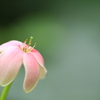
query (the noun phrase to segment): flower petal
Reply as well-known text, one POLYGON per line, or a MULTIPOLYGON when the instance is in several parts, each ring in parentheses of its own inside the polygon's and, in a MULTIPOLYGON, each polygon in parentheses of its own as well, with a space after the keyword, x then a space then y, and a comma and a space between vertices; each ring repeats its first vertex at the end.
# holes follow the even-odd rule
POLYGON ((1 45, 0 46, 0 52, 4 50, 4 49, 9 47, 12 46, 18 46, 22 45, 22 42, 17 41, 13 40, 8 42, 7 42, 1 45))
POLYGON ((44 60, 42 56, 36 49, 32 49, 31 53, 32 53, 38 62, 41 66, 44 66, 44 60))
POLYGON ((25 92, 27 93, 31 91, 36 85, 36 84, 38 81, 40 73, 40 69, 38 64, 36 60, 32 54, 30 53, 25 53, 23 57, 23 63, 25 67, 25 77, 23 87, 25 92))
POLYGON ((38 78, 43 79, 44 79, 47 72, 46 68, 41 66, 40 67, 40 77, 38 78))
POLYGON ((23 51, 18 47, 13 46, 11 47, 10 47, 3 52, 0 57, 0 85, 5 86, 9 84, 13 81, 17 74, 22 64, 23 51))
POLYGON ((46 68, 44 66, 44 60, 42 56, 36 49, 32 49, 31 53, 32 53, 39 64, 40 66, 40 79, 46 78, 45 77, 45 75, 47 72, 46 68))

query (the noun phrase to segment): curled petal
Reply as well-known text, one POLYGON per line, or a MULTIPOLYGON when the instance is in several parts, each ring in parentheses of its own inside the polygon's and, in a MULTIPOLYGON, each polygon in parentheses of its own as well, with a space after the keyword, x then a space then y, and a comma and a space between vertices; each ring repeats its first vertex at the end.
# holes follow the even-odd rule
POLYGON ((46 78, 45 77, 45 75, 47 72, 46 68, 44 66, 44 60, 42 56, 36 49, 32 49, 31 53, 32 53, 39 64, 40 66, 40 79, 46 78))
POLYGON ((11 41, 10 41, 1 45, 0 46, 0 52, 11 46, 18 46, 22 45, 22 42, 17 41, 13 40, 11 41))
POLYGON ((44 66, 44 60, 42 56, 36 49, 32 49, 31 53, 33 54, 38 63, 42 66, 44 66))
POLYGON ((40 67, 40 77, 38 78, 43 79, 44 79, 47 72, 46 68, 41 66, 40 67))
POLYGON ((23 57, 23 63, 25 67, 25 77, 23 87, 25 92, 27 93, 31 91, 35 86, 38 81, 40 73, 40 69, 38 64, 36 60, 32 54, 30 53, 25 53, 23 57))
POLYGON ((23 51, 21 51, 21 49, 17 47, 13 46, 12 46, 8 48, 1 54, 0 59, 0 85, 5 86, 9 84, 13 81, 17 74, 22 64, 23 51))

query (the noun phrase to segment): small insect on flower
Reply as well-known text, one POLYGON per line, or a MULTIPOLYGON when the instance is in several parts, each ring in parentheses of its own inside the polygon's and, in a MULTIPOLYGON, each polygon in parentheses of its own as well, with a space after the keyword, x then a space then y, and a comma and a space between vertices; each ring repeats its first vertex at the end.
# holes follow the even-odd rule
POLYGON ((33 37, 31 37, 29 43, 27 44, 25 44, 29 41, 27 40, 23 43, 19 41, 13 40, 5 43, 0 46, 0 54, 1 52, 0 57, 0 85, 2 86, 6 86, 10 84, 15 78, 18 73, 20 68, 21 68, 22 64, 24 65, 25 69, 25 77, 23 85, 24 91, 27 93, 31 91, 36 85, 39 79, 43 79, 45 76, 47 72, 46 68, 44 66, 44 60, 41 54, 35 49, 33 48, 36 46, 36 42, 33 47, 30 46, 32 42, 33 37))

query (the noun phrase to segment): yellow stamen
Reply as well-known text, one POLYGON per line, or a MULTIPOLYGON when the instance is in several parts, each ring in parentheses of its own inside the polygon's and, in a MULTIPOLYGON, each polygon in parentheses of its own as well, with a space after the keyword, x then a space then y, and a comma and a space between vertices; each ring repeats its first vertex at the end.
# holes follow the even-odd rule
POLYGON ((25 45, 28 41, 28 40, 27 38, 24 42, 25 45))
POLYGON ((36 44, 35 42, 33 48, 37 45, 36 44))

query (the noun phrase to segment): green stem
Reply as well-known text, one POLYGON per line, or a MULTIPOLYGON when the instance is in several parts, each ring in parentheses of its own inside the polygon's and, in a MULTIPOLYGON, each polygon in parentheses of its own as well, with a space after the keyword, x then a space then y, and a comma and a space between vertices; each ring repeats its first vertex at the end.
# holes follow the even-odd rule
POLYGON ((9 91, 10 87, 11 87, 12 83, 11 83, 5 87, 4 88, 0 97, 0 100, 5 100, 9 91))

